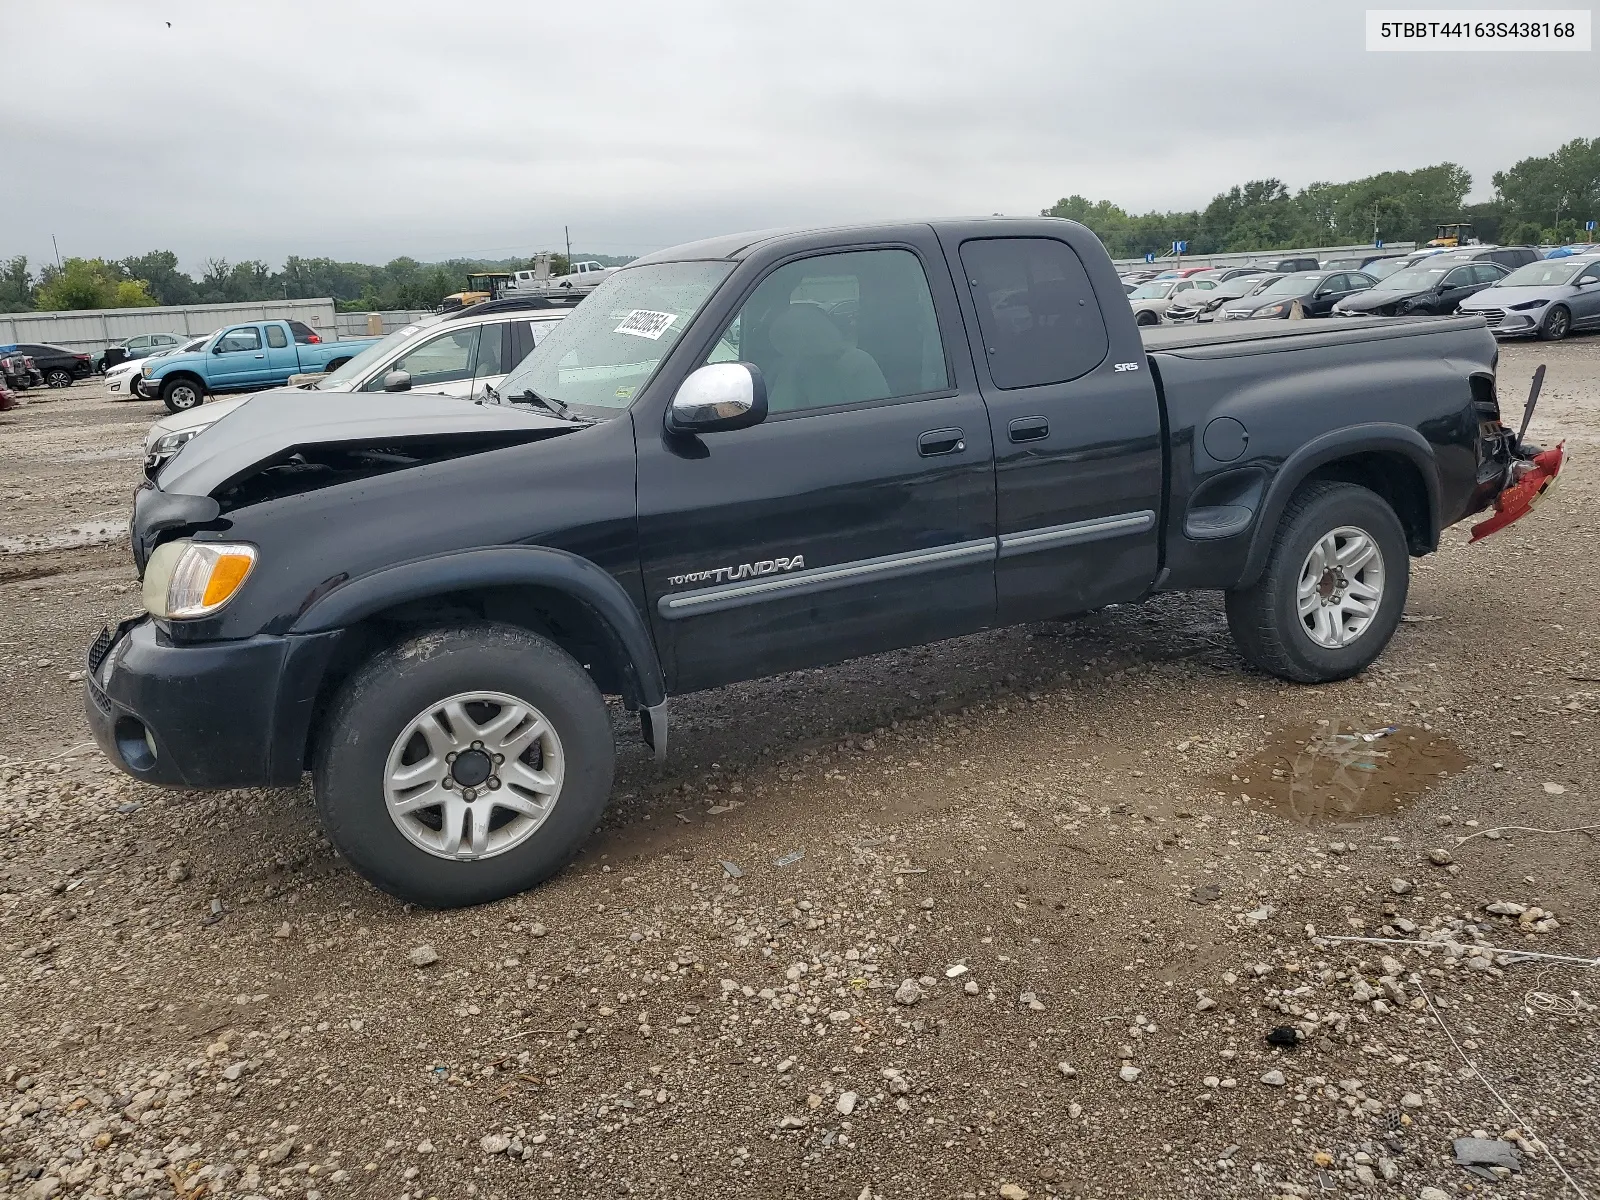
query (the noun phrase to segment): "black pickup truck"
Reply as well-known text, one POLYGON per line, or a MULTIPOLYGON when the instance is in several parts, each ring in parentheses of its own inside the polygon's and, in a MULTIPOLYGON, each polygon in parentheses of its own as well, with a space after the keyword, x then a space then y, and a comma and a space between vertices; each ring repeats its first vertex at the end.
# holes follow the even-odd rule
POLYGON ((1495 341, 1479 319, 1248 323, 1140 335, 1103 247, 1077 223, 1044 219, 968 221, 729 236, 654 254, 612 274, 503 381, 499 405, 411 393, 334 396, 291 391, 239 407, 192 440, 137 494, 131 532, 147 612, 103 633, 90 652, 85 709, 103 752, 134 777, 181 788, 293 785, 309 768, 326 831, 361 873, 391 894, 435 907, 484 902, 528 887, 558 871, 595 827, 612 786, 615 750, 604 694, 619 696, 658 755, 666 752, 668 696, 1009 624, 1069 616, 1175 589, 1221 589, 1242 656, 1257 668, 1306 684, 1352 676, 1379 656, 1402 616, 1411 558, 1436 549, 1441 529, 1489 505, 1529 453, 1499 421, 1495 341))

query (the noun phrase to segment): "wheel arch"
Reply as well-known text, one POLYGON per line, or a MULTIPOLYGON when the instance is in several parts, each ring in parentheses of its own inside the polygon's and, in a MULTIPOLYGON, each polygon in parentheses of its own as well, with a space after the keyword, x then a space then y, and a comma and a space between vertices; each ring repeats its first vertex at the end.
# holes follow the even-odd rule
POLYGON ((1440 484, 1432 447, 1420 433, 1405 426, 1383 423, 1367 423, 1332 432, 1309 442, 1285 461, 1273 478, 1254 531, 1238 587, 1249 587, 1259 578, 1269 555, 1274 534, 1292 495, 1307 482, 1325 480, 1357 483, 1380 495, 1394 510, 1405 529, 1410 550, 1414 557, 1437 549, 1439 532, 1440 484))
POLYGON ((489 547, 430 557, 390 567, 342 584, 305 606, 290 630, 291 637, 317 642, 336 634, 337 645, 325 657, 315 680, 306 680, 280 703, 280 718, 290 722, 285 752, 295 757, 294 771, 308 758, 321 715, 343 682, 370 655, 414 631, 465 618, 489 620, 522 628, 553 641, 585 667, 601 691, 621 695, 627 708, 643 710, 643 729, 659 757, 665 750, 665 681, 648 625, 624 587, 604 569, 570 552, 540 547, 489 547))

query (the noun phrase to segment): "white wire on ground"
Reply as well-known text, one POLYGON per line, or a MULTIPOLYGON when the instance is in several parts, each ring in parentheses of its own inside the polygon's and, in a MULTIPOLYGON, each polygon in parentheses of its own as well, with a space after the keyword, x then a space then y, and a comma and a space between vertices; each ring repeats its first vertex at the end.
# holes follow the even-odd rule
POLYGON ((1481 943, 1369 937, 1364 936, 1316 934, 1314 940, 1326 942, 1352 942, 1410 946, 1425 949, 1447 949, 1453 947, 1465 950, 1484 949, 1497 953, 1517 958, 1538 959, 1574 964, 1589 967, 1600 967, 1600 958, 1588 958, 1509 948, 1503 948, 1481 943))
POLYGON ((1504 1111, 1512 1117, 1519 1129, 1525 1130, 1539 1141, 1566 1182, 1571 1185, 1580 1200, 1588 1200, 1587 1194, 1566 1169, 1552 1147, 1539 1136, 1530 1122, 1525 1121, 1494 1087, 1472 1059, 1468 1057, 1443 1019, 1428 993, 1420 983, 1416 983, 1419 992, 1423 997, 1429 1010, 1450 1042, 1456 1053, 1467 1066, 1470 1071, 1494 1097, 1504 1111))
POLYGON ((1590 824, 1560 829, 1547 829, 1531 827, 1505 826, 1482 830, 1457 839, 1457 847, 1475 838, 1506 832, 1524 832, 1553 835, 1580 832, 1600 831, 1600 824, 1590 824))

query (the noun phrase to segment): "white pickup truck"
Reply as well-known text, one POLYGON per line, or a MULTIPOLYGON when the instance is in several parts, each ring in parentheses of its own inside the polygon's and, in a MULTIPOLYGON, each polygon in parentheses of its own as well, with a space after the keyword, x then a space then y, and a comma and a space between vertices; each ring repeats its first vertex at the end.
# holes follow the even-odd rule
POLYGON ((526 269, 515 271, 513 280, 503 289, 502 294, 542 294, 557 290, 578 290, 587 291, 597 286, 616 269, 591 260, 586 260, 572 264, 572 269, 566 274, 541 279, 535 269, 526 269))

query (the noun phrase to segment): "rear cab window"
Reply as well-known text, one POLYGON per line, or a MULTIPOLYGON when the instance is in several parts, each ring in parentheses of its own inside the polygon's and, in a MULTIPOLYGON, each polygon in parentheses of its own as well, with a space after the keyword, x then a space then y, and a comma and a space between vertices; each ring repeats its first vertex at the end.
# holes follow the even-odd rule
POLYGON ((1005 390, 1067 382, 1089 373, 1107 357, 1110 339, 1085 267, 1069 245, 1051 238, 999 238, 968 241, 961 246, 960 256, 983 338, 990 377, 996 387, 1005 390))

